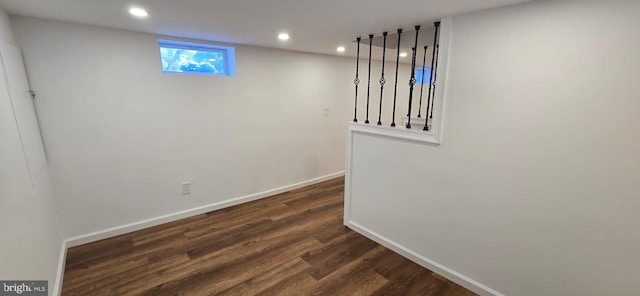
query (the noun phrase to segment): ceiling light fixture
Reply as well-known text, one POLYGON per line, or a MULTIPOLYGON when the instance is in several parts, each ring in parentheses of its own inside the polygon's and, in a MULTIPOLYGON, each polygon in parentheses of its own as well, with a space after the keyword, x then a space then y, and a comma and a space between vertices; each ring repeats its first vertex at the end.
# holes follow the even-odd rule
POLYGON ((137 17, 146 17, 149 15, 147 11, 145 9, 137 7, 133 7, 129 9, 129 13, 137 17))
POLYGON ((401 57, 407 57, 407 53, 406 52, 402 52, 398 55, 401 57))
POLYGON ((284 41, 289 39, 291 37, 286 33, 280 33, 278 36, 279 39, 284 41))
POLYGON ((341 53, 346 51, 346 48, 342 46, 339 47, 338 46, 336 50, 341 53))

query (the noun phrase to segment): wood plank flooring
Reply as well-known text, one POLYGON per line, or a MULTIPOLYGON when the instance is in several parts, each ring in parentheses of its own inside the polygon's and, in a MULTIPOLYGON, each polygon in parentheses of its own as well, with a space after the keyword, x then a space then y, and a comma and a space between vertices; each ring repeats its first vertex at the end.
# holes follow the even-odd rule
POLYGON ((172 222, 69 249, 67 256, 62 295, 346 295, 416 295, 453 296, 476 295, 385 248, 342 225, 344 178, 332 180, 249 203, 172 222))

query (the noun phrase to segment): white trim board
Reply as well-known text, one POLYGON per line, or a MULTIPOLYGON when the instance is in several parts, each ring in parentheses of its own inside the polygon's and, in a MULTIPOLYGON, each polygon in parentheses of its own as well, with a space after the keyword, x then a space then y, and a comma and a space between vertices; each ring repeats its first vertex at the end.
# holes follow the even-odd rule
POLYGON ((67 239, 62 243, 57 276, 52 295, 61 295, 67 250, 69 248, 115 236, 170 222, 197 215, 257 200, 300 188, 336 178, 344 175, 344 171, 340 171, 331 174, 261 192, 231 199, 195 208, 169 214, 128 224, 67 239))
POLYGON ((344 225, 412 261, 480 295, 487 296, 503 296, 505 295, 484 285, 456 271, 429 258, 423 256, 406 247, 403 245, 373 231, 351 220, 352 212, 351 202, 352 196, 352 182, 353 134, 367 134, 385 137, 391 140, 408 140, 418 143, 432 145, 440 145, 431 135, 415 135, 415 132, 411 130, 401 132, 385 130, 372 126, 367 126, 355 123, 349 123, 347 127, 345 178, 344 207, 344 225))
POLYGON ((67 247, 69 248, 96 241, 115 236, 170 222, 189 217, 229 207, 275 195, 339 177, 344 175, 344 170, 331 174, 285 186, 261 192, 240 197, 234 198, 219 202, 173 213, 168 214, 157 217, 136 222, 74 237, 66 240, 67 247))
POLYGON ((432 259, 422 256, 407 248, 375 232, 352 221, 348 221, 344 224, 351 229, 357 232, 412 261, 448 279, 458 284, 471 291, 484 296, 505 296, 505 295, 470 278, 463 275, 448 267, 438 263, 432 259))
POLYGON ((51 295, 61 295, 62 291, 62 287, 65 267, 66 265, 67 245, 67 241, 63 241, 61 245, 60 252, 58 267, 58 269, 56 279, 53 290, 51 295))
POLYGON ((451 42, 453 35, 453 21, 452 17, 441 18, 439 49, 437 58, 438 66, 436 76, 435 87, 433 99, 433 114, 431 132, 436 140, 440 143, 442 142, 443 129, 446 105, 448 73, 450 62, 450 54, 451 42))
MULTIPOLYGON (((438 78, 435 82, 435 88, 433 102, 433 117, 431 120, 431 129, 427 131, 415 128, 409 129, 399 123, 396 127, 384 126, 380 126, 373 124, 369 124, 354 122, 348 123, 347 138, 347 165, 350 151, 350 139, 351 131, 404 139, 412 141, 434 144, 441 144, 442 139, 445 110, 447 82, 450 57, 451 40, 453 35, 452 21, 452 17, 446 17, 441 20, 439 43, 438 66, 436 75, 438 78)), ((348 174, 348 165, 347 167, 347 176, 348 174)))
POLYGON ((428 145, 438 147, 442 142, 444 116, 445 112, 447 71, 449 62, 449 52, 452 35, 452 17, 442 19, 441 28, 439 64, 434 97, 434 112, 431 131, 427 132, 417 129, 408 129, 402 126, 390 127, 358 123, 351 123, 347 124, 346 140, 344 210, 344 225, 376 242, 426 268, 437 273, 454 282, 480 295, 487 296, 503 296, 505 295, 452 269, 420 254, 403 245, 369 229, 351 220, 352 212, 352 180, 353 139, 355 134, 362 134, 379 136, 394 141, 410 141, 417 144, 428 145))
POLYGON ((374 125, 365 124, 352 122, 348 122, 346 129, 346 145, 345 168, 345 181, 344 204, 344 220, 343 224, 347 225, 350 220, 351 212, 351 185, 353 149, 353 134, 366 134, 380 136, 395 139, 400 139, 412 141, 429 145, 440 145, 440 141, 434 134, 426 132, 402 128, 382 127, 374 125))
POLYGON ((352 212, 351 202, 352 196, 352 182, 353 134, 366 134, 379 136, 387 138, 393 141, 404 140, 408 140, 418 144, 439 145, 431 136, 416 136, 414 131, 409 130, 402 133, 395 131, 384 130, 373 126, 367 126, 355 123, 349 123, 347 127, 345 178, 344 207, 344 225, 376 242, 426 268, 437 273, 454 282, 480 295, 487 296, 503 296, 505 295, 429 258, 421 255, 408 248, 403 245, 373 231, 351 220, 352 212))

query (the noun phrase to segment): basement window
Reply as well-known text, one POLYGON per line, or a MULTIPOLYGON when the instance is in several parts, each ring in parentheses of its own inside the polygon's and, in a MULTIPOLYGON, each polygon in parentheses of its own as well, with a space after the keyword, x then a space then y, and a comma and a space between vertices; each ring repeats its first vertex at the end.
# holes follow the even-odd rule
POLYGON ((425 84, 429 84, 430 80, 430 74, 431 68, 429 67, 424 68, 424 74, 426 81, 423 83, 423 79, 422 70, 423 68, 419 67, 417 68, 416 69, 416 83, 421 84, 425 84))
POLYGON ((230 47, 206 44, 165 40, 159 40, 158 44, 159 46, 162 69, 163 73, 194 74, 224 76, 235 76, 235 49, 230 47))

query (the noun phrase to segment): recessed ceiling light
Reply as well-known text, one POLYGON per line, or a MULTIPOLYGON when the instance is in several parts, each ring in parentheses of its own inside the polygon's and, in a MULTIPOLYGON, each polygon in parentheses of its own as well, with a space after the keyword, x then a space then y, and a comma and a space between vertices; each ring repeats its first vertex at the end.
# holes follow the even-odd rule
POLYGON ((291 37, 286 33, 280 33, 278 36, 279 39, 282 40, 287 40, 291 37))
POLYGON ((398 55, 401 57, 407 57, 407 53, 406 52, 402 52, 398 55))
POLYGON ((137 7, 134 7, 129 9, 129 13, 137 17, 146 17, 149 15, 147 11, 145 9, 137 7))
POLYGON ((342 46, 339 47, 338 46, 336 50, 339 52, 341 52, 341 53, 346 51, 346 48, 342 46))

